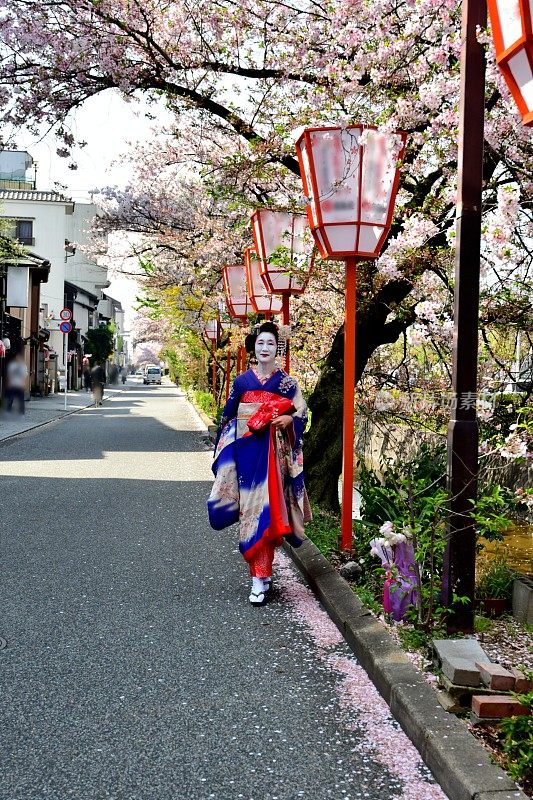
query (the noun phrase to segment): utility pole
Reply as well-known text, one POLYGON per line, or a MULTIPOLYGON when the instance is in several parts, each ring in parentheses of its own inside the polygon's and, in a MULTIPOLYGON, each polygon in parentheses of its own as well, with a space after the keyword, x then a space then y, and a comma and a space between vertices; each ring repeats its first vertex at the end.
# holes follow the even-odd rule
POLYGON ((472 502, 477 496, 478 452, 478 428, 476 412, 477 387, 481 221, 484 126, 485 59, 483 46, 477 42, 477 28, 485 29, 487 21, 486 0, 463 0, 461 43, 461 78, 458 167, 458 187, 456 211, 456 242, 452 392, 452 412, 448 430, 448 468, 449 514, 447 525, 447 542, 444 560, 443 590, 445 606, 453 610, 448 619, 448 632, 461 631, 466 633, 473 631, 474 613, 473 605, 475 582, 475 526, 471 516, 472 502), (466 604, 454 603, 454 596, 469 598, 466 604))

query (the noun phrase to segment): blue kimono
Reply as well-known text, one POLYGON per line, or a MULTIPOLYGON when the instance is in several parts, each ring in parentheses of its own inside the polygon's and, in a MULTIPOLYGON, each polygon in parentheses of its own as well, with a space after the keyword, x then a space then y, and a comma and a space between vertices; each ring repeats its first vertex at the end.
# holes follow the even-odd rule
POLYGON ((235 379, 223 413, 217 439, 213 469, 215 480, 208 502, 209 522, 216 531, 240 522, 239 550, 248 562, 266 541, 279 546, 285 537, 293 546, 300 546, 304 537, 304 523, 312 518, 304 483, 302 437, 307 421, 307 408, 297 381, 279 368, 263 384, 253 369, 249 369, 235 379), (290 399, 295 409, 292 415, 292 425, 284 431, 269 426, 252 434, 247 425, 248 420, 263 404, 281 396, 290 399))

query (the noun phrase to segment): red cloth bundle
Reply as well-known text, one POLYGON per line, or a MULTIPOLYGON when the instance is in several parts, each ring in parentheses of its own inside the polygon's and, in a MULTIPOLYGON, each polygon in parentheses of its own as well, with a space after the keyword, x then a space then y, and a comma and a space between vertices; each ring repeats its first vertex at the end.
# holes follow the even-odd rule
POLYGON ((247 424, 250 430, 254 431, 258 431, 266 427, 276 418, 283 415, 294 413, 296 409, 288 398, 280 397, 274 400, 270 400, 262 403, 258 410, 250 417, 247 424))

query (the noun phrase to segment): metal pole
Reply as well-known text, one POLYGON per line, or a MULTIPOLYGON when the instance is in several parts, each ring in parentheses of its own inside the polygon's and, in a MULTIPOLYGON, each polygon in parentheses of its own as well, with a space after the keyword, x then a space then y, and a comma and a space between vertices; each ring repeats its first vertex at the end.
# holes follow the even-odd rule
POLYGON ((225 398, 227 402, 229 395, 231 376, 231 349, 229 346, 227 350, 226 371, 226 377, 225 398))
POLYGON ((344 349, 343 422, 343 471, 341 525, 341 546, 343 550, 352 550, 353 529, 352 516, 353 494, 354 440, 354 416, 356 357, 356 276, 357 260, 349 257, 346 261, 344 349))
MULTIPOLYGON (((290 294, 282 294, 282 318, 284 326, 289 326, 290 322, 290 294)), ((286 346, 284 362, 284 368, 286 373, 289 374, 290 372, 290 352, 289 337, 286 341, 286 346)))
POLYGON ((68 334, 64 333, 64 365, 65 369, 64 398, 64 410, 67 411, 67 384, 68 382, 67 377, 68 373, 67 360, 68 334))
POLYGON ((212 395, 216 403, 216 375, 217 367, 215 359, 215 346, 213 346, 212 357, 212 395))
POLYGON ((484 117, 485 62, 483 47, 477 41, 476 28, 486 28, 487 12, 485 0, 463 0, 462 15, 461 83, 459 137, 454 315, 455 328, 454 333, 452 382, 453 395, 452 412, 448 430, 448 489, 450 498, 447 525, 447 544, 444 558, 443 595, 445 606, 452 609, 447 622, 449 632, 472 632, 474 619, 473 605, 475 582, 475 527, 470 512, 477 495, 478 449, 478 428, 476 414, 480 255, 484 117), (454 603, 454 596, 469 598, 466 604, 454 603))

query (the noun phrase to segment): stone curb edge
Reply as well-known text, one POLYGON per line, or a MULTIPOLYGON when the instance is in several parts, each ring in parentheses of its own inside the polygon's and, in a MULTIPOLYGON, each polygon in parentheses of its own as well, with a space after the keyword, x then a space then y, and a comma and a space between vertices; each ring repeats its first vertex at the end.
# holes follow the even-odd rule
MULTIPOLYGON (((180 387, 178 387, 180 391, 184 392, 184 396, 187 401, 196 413, 199 418, 206 429, 206 433, 209 433, 209 428, 216 428, 213 420, 205 414, 205 413, 202 409, 198 407, 192 398, 188 396, 187 392, 180 387)), ((210 437, 214 445, 214 440, 210 435, 210 437)))
POLYGON ((306 540, 300 548, 295 549, 285 543, 284 548, 300 570, 355 654, 359 662, 389 706, 392 713, 416 748, 450 800, 529 800, 500 767, 491 762, 489 754, 465 727, 464 723, 444 710, 439 703, 435 693, 377 619, 363 605, 346 582, 310 540, 306 540))

